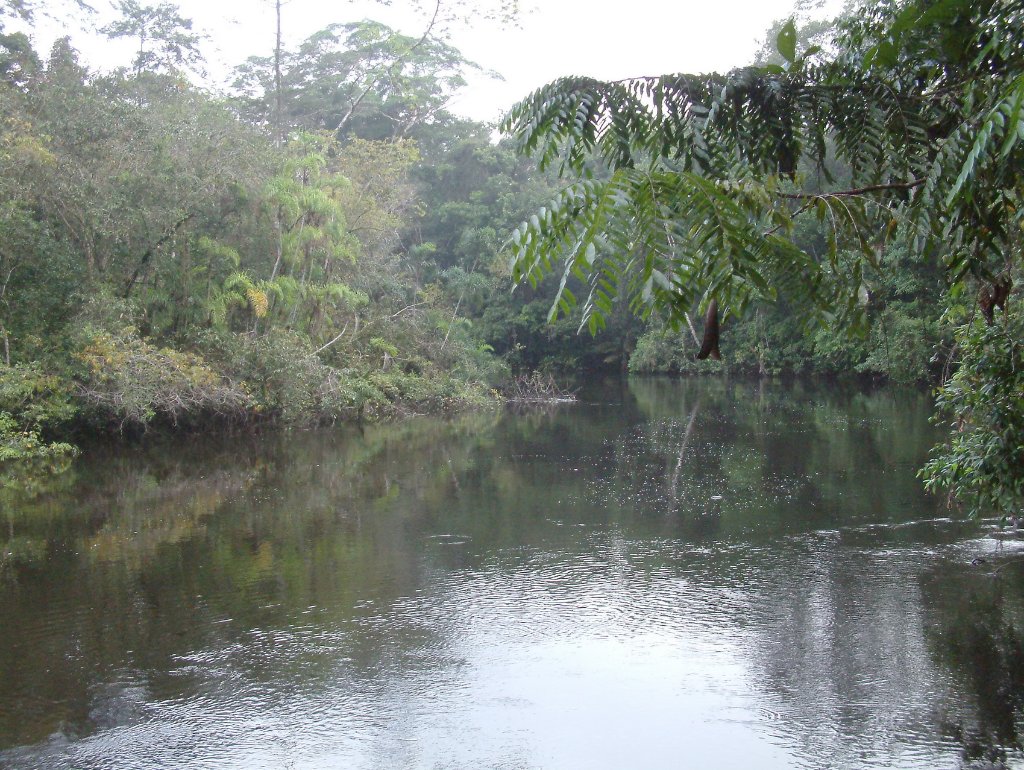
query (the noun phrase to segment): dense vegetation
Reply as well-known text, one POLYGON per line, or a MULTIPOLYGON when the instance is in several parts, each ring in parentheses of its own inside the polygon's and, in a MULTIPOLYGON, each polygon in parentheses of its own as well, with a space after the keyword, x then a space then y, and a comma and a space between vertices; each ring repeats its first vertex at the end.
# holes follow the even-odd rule
MULTIPOLYGON (((746 161, 791 154, 777 182, 757 189, 743 176, 738 198, 718 194, 715 179, 731 179, 727 146, 676 152, 693 144, 692 121, 675 137, 660 123, 628 122, 637 104, 684 105, 699 119, 697 90, 726 87, 739 112, 736 123, 783 115, 799 101, 790 85, 829 67, 823 53, 795 53, 798 34, 827 41, 835 25, 781 26, 782 53, 764 51, 755 67, 704 80, 646 79, 617 86, 626 102, 604 101, 579 112, 583 135, 543 140, 564 104, 547 113, 527 141, 550 166, 558 151, 584 179, 567 187, 555 170, 541 170, 510 142, 493 143, 493 127, 459 118, 446 106, 474 64, 438 37, 409 38, 376 21, 332 24, 291 49, 279 45, 237 67, 226 94, 198 85, 203 42, 173 5, 121 0, 120 18, 101 33, 134 41, 135 56, 111 72, 90 71, 66 38, 38 52, 27 35, 0 28, 0 461, 32 457, 44 471, 57 466, 81 434, 266 422, 310 424, 488 402, 512 373, 612 371, 860 374, 909 382, 934 380, 947 364, 957 319, 941 319, 949 274, 928 249, 917 248, 879 212, 824 193, 836 180, 855 185, 875 166, 843 144, 839 123, 812 139, 798 126, 763 137, 746 161), (504 242, 521 220, 550 200, 563 202, 520 233, 542 232, 553 216, 593 203, 598 190, 625 190, 640 177, 656 179, 675 211, 715 212, 716 221, 742 223, 689 281, 659 266, 638 283, 621 264, 592 292, 585 269, 542 275, 519 260, 518 270, 536 280, 511 292, 504 242), (695 363, 697 329, 678 325, 715 291, 730 317, 722 337, 723 364, 695 363), (742 95, 761 88, 765 115, 744 115, 742 95), (666 317, 635 313, 651 298, 675 310, 666 317), (610 131, 599 122, 613 107, 627 118, 610 131), (819 322, 830 315, 854 332, 841 335, 819 322), (857 238, 858 227, 880 225, 885 237, 857 238), (572 297, 584 292, 592 300, 573 310, 572 297), (588 323, 605 334, 579 334, 588 323), (554 318, 552 303, 570 312, 554 318), (672 188, 673 177, 694 185, 672 188)), ((654 252, 700 252, 708 243, 659 213, 646 235, 667 238, 654 252)), ((2 0, 0 24, 32 28, 34 3, 2 0)), ((545 91, 512 114, 510 127, 520 130, 552 91, 545 91)), ((610 266, 606 247, 589 254, 610 266)), ((566 81, 589 94, 592 81, 566 81)), ((836 99, 834 111, 862 109, 836 99)))
MULTIPOLYGON (((554 189, 528 163, 490 141, 491 127, 458 119, 444 108, 470 63, 443 42, 410 39, 374 21, 330 26, 291 51, 282 49, 238 66, 229 97, 190 83, 189 74, 201 65, 200 40, 172 5, 148 7, 127 0, 120 5, 123 18, 102 32, 138 41, 135 60, 110 73, 91 72, 65 38, 42 56, 21 32, 0 37, 0 352, 0 459, 67 453, 68 445, 45 442, 87 430, 138 432, 156 424, 189 426, 273 420, 308 423, 485 402, 508 373, 508 360, 523 360, 513 319, 528 304, 527 297, 510 298, 506 270, 496 261, 501 234, 554 189), (495 354, 486 325, 491 312, 497 340, 513 357, 495 354)), ((31 21, 31 4, 6 3, 3 10, 31 21)))
MULTIPOLYGON (((569 275, 584 289, 583 318, 593 331, 604 326, 619 301, 643 316, 659 311, 672 327, 692 326, 691 314, 697 306, 706 311, 708 332, 701 353, 717 351, 718 309, 737 314, 756 301, 783 299, 805 321, 828 321, 833 329, 864 329, 872 318, 902 330, 904 339, 933 336, 932 319, 893 313, 893 304, 935 301, 912 276, 915 264, 940 272, 945 321, 959 325, 955 333, 957 373, 943 385, 938 406, 952 418, 953 435, 924 471, 928 485, 970 500, 975 508, 1017 515, 1024 500, 1024 392, 1021 388, 1021 319, 1012 294, 1019 281, 1024 113, 1024 8, 998 0, 886 0, 865 5, 820 46, 800 47, 795 23, 785 24, 775 38, 779 60, 721 75, 668 75, 609 82, 567 77, 542 88, 512 109, 505 125, 545 165, 558 164, 569 185, 514 233, 516 277, 534 284, 550 272, 564 275, 553 310, 577 306, 569 275)), ((656 338, 649 345, 655 358, 661 355, 656 338)), ((772 346, 764 334, 762 359, 772 346)))

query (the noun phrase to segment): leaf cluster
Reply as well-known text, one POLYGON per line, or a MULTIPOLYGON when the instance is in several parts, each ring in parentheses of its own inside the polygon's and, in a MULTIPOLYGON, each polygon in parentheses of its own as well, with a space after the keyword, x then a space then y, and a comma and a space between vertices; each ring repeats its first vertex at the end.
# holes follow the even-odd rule
POLYGON ((957 343, 961 353, 959 367, 937 392, 938 419, 950 428, 949 444, 937 448, 921 473, 927 487, 934 491, 947 488, 952 497, 965 501, 971 513, 994 512, 1001 516, 1018 516, 1024 506, 1024 408, 1024 345, 1021 341, 1024 329, 1018 312, 996 324, 987 326, 980 317, 962 326, 957 333, 957 343))
MULTIPOLYGON (((776 44, 784 64, 742 68, 726 74, 670 75, 604 82, 586 78, 563 78, 545 86, 512 108, 503 126, 523 152, 537 155, 542 166, 556 166, 569 184, 562 194, 512 233, 512 275, 522 282, 552 272, 587 280, 584 319, 593 330, 601 327, 612 296, 623 293, 636 312, 663 310, 676 325, 697 300, 713 297, 734 312, 755 297, 772 299, 783 292, 809 316, 857 322, 865 271, 876 268, 883 245, 900 225, 920 251, 942 258, 952 283, 971 274, 986 276, 1000 269, 1019 216, 1017 171, 1024 159, 1022 123, 1024 26, 1016 4, 946 0, 939 2, 884 2, 839 28, 829 59, 815 48, 798 51, 793 24, 783 26, 776 44), (796 219, 814 213, 830 233, 824 250, 801 249, 791 241, 796 219), (858 261, 842 266, 837 254, 847 245, 857 249, 858 261), (837 164, 849 169, 849 179, 836 179, 830 171, 837 164)), ((574 307, 576 298, 565 289, 559 293, 552 315, 574 307)))

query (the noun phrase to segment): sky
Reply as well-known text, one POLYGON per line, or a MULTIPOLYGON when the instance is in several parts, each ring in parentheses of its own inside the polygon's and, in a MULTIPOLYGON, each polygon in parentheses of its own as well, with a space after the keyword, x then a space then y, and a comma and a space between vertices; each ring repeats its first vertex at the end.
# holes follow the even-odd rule
MULTIPOLYGON (((452 111, 481 121, 497 121, 503 111, 541 85, 563 75, 585 75, 605 79, 673 72, 721 71, 749 63, 772 21, 789 16, 794 0, 544 0, 533 6, 526 0, 517 27, 502 26, 483 18, 486 7, 471 0, 442 0, 462 18, 448 26, 449 42, 485 70, 500 73, 503 81, 475 74, 467 88, 452 101, 452 111)), ((176 0, 183 16, 193 19, 195 29, 210 35, 204 45, 212 86, 223 86, 231 67, 252 55, 268 55, 273 51, 275 27, 272 3, 268 0, 176 0)), ((285 46, 292 46, 331 23, 375 18, 418 38, 428 26, 424 15, 414 12, 410 0, 393 0, 389 6, 358 0, 287 0, 282 13, 285 46)), ((101 70, 131 63, 132 46, 74 32, 73 39, 88 65, 101 70)), ((45 52, 55 36, 68 32, 50 22, 40 21, 35 36, 36 49, 45 52)), ((93 0, 98 12, 94 25, 115 18, 108 0, 93 0)), ((144 4, 156 4, 158 0, 140 0, 144 4)), ((476 0, 493 5, 496 0, 476 0)))

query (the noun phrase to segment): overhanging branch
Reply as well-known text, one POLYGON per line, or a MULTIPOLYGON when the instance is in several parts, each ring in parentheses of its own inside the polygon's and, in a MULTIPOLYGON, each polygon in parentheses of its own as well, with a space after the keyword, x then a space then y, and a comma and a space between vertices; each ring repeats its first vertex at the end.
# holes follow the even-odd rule
POLYGON ((837 197, 852 197, 880 191, 895 190, 907 190, 915 188, 925 183, 926 179, 921 178, 902 183, 890 183, 871 185, 859 188, 821 193, 780 193, 781 198, 793 200, 813 200, 837 197))

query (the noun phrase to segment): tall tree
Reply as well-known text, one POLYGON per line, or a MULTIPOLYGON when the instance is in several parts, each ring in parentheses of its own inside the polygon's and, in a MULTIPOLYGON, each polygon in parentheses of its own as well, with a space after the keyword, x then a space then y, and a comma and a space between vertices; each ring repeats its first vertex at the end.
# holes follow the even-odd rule
POLYGON ((111 39, 128 38, 137 40, 137 51, 133 63, 133 69, 137 77, 146 71, 176 72, 181 70, 201 68, 203 57, 199 47, 203 37, 192 31, 193 21, 182 16, 178 7, 172 3, 164 2, 154 6, 142 5, 136 0, 118 0, 116 7, 121 15, 120 19, 104 27, 102 31, 111 39))
POLYGON ((294 52, 284 51, 269 58, 253 57, 237 70, 233 88, 241 95, 246 113, 255 121, 310 130, 331 130, 341 135, 352 134, 368 138, 408 137, 413 128, 433 120, 445 106, 452 93, 464 84, 463 71, 475 66, 448 44, 427 38, 413 39, 379 22, 367 20, 345 24, 333 24, 309 37, 294 52))

